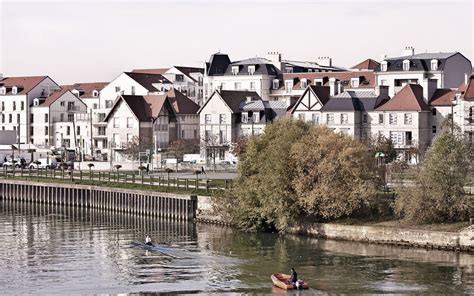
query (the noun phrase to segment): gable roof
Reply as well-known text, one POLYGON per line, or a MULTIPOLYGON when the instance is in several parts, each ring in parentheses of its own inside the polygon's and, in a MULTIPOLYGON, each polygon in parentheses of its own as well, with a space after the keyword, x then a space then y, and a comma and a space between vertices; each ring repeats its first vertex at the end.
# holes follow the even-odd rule
POLYGON ((123 72, 127 75, 145 88, 149 91, 152 92, 161 91, 152 85, 154 84, 163 83, 171 84, 171 82, 162 75, 160 74, 152 74, 133 72, 123 72))
POLYGON ((27 93, 35 87, 45 79, 49 76, 25 76, 23 77, 5 77, 2 79, 0 79, 0 87, 5 86, 7 89, 6 95, 14 95, 11 93, 13 85, 17 87, 17 95, 22 95, 27 93))
POLYGON ((376 70, 379 66, 381 64, 374 60, 369 58, 361 62, 356 65, 355 65, 350 69, 367 70, 376 70))
POLYGON ((308 92, 311 92, 316 96, 323 106, 329 101, 330 95, 330 89, 328 86, 310 85, 309 85, 303 93, 297 100, 293 105, 290 111, 291 115, 296 109, 296 108, 301 102, 308 92))
POLYGON ((375 110, 379 106, 385 102, 390 98, 385 95, 378 95, 373 91, 369 91, 363 90, 361 91, 345 91, 333 97, 322 107, 321 111, 326 112, 349 111, 364 111, 366 112, 375 110))
POLYGON ((428 111, 430 110, 426 104, 423 99, 423 89, 421 85, 415 84, 407 84, 391 99, 381 106, 377 108, 377 111, 428 111))
POLYGON ((432 106, 450 106, 452 105, 452 101, 455 96, 456 90, 450 89, 437 89, 433 95, 431 99, 430 104, 432 106))
POLYGON ((92 82, 88 83, 76 83, 72 85, 65 85, 61 86, 61 88, 65 88, 71 90, 78 90, 80 93, 80 97, 83 98, 92 98, 93 96, 93 91, 95 90, 100 92, 103 88, 109 84, 109 82, 92 82))
POLYGON ((110 114, 112 114, 119 104, 120 102, 124 102, 129 107, 132 112, 140 122, 145 122, 150 121, 158 116, 163 106, 167 104, 172 112, 172 108, 167 100, 166 95, 148 95, 144 96, 126 95, 121 95, 114 103, 114 104, 105 118, 104 121, 108 121, 110 114))
POLYGON ((197 114, 197 113, 199 109, 199 105, 177 90, 173 88, 171 88, 166 94, 170 102, 172 107, 176 114, 197 114))
POLYGON ((246 101, 247 97, 251 97, 255 100, 261 100, 261 98, 256 92, 252 91, 246 91, 224 90, 215 90, 201 108, 199 109, 198 114, 202 113, 201 112, 212 98, 217 95, 221 98, 233 113, 237 113, 240 112, 240 105, 242 101, 246 101))
POLYGON ((45 100, 45 101, 38 106, 43 107, 48 107, 52 104, 58 99, 68 92, 72 95, 74 96, 67 88, 63 88, 63 89, 53 91, 45 100))
POLYGON ((169 68, 156 68, 152 69, 133 69, 132 72, 135 73, 152 74, 163 74, 169 70, 169 68))

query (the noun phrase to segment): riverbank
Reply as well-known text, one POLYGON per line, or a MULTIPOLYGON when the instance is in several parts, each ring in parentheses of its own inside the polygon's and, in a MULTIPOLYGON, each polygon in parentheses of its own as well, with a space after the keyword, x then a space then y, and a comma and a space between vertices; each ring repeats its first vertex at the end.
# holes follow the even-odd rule
MULTIPOLYGON (((354 221, 350 224, 334 223, 312 223, 295 226, 289 229, 286 233, 317 237, 328 239, 353 241, 380 244, 385 244, 434 249, 443 249, 457 251, 474 252, 474 225, 470 225, 461 223, 436 225, 422 226, 417 227, 405 225, 399 221, 391 220, 378 223, 374 225, 361 225, 354 221)), ((221 217, 212 211, 212 199, 207 196, 198 196, 198 203, 197 220, 201 222, 221 224, 225 224, 221 217)))

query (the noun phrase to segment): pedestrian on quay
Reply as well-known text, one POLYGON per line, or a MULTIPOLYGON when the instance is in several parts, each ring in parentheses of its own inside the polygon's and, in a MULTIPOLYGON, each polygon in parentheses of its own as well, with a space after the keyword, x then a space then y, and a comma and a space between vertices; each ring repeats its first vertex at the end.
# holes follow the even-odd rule
POLYGON ((203 165, 201 168, 201 174, 206 174, 204 167, 203 165))

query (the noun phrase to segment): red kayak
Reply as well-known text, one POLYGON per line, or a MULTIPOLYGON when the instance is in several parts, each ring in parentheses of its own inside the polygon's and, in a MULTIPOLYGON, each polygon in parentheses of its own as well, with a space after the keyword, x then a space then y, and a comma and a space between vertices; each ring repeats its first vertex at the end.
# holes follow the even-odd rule
POLYGON ((297 289, 308 289, 309 287, 307 283, 303 281, 299 280, 298 279, 299 284, 298 287, 293 283, 289 281, 291 277, 290 275, 279 273, 274 273, 276 274, 272 274, 271 278, 274 285, 282 289, 288 290, 297 289))

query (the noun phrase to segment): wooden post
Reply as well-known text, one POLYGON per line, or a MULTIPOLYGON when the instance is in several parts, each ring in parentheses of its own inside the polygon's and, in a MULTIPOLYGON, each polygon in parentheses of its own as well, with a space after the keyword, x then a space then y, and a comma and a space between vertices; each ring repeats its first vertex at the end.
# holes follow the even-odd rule
POLYGON ((83 179, 82 170, 79 170, 80 180, 82 184, 83 179))
POLYGON ((206 179, 206 192, 209 192, 209 179, 206 179))

